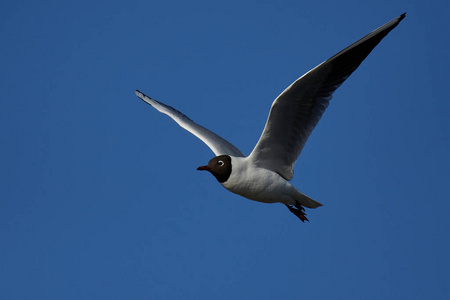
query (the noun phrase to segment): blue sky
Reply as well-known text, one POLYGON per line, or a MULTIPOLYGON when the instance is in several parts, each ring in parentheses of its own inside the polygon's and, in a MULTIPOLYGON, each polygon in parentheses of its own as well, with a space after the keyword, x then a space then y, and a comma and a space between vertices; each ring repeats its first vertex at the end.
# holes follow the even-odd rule
POLYGON ((448 5, 442 1, 219 1, 8 1, 0 3, 0 94, 1 171, 0 176, 0 293, 4 299, 449 299, 449 181, 450 129, 448 91, 449 70, 448 5), (274 98, 299 76, 366 34, 406 11, 408 16, 378 46, 338 91, 305 147, 297 163, 292 184, 325 206, 307 212, 310 222, 303 224, 281 204, 268 205, 247 200, 224 190, 209 173, 195 171, 215 156, 204 144, 134 96, 135 88, 180 110, 194 120, 226 138, 248 155, 257 141, 274 98))

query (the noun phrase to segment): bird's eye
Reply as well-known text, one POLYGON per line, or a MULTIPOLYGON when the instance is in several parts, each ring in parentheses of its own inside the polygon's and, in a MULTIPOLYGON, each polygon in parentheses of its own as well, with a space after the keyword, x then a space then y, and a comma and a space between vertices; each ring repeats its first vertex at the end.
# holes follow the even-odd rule
POLYGON ((218 164, 221 166, 225 165, 224 164, 224 162, 220 160, 219 159, 218 164))

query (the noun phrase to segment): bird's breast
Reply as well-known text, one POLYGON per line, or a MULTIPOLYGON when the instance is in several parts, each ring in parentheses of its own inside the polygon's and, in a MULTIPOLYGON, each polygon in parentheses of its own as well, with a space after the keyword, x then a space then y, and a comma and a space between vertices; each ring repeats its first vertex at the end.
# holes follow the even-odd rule
POLYGON ((269 170, 253 166, 245 161, 245 158, 241 158, 237 159, 233 158, 232 165, 232 171, 230 176, 226 182, 221 183, 226 189, 234 193, 249 199, 261 202, 270 203, 279 202, 283 202, 292 191, 293 186, 278 174, 269 170))

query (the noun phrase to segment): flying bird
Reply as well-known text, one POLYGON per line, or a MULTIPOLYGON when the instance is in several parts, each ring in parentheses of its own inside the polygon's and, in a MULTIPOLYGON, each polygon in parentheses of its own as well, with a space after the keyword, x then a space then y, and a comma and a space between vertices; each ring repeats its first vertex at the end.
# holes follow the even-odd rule
POLYGON ((223 187, 232 192, 252 200, 267 203, 282 203, 303 222, 308 220, 304 208, 316 208, 323 205, 303 194, 289 182, 293 177, 293 167, 307 140, 328 106, 334 92, 357 68, 361 63, 377 45, 392 29, 396 27, 405 16, 403 14, 385 24, 317 66, 299 78, 282 92, 273 102, 265 127, 259 140, 250 155, 246 156, 236 147, 221 137, 195 122, 174 108, 151 98, 136 90, 137 96, 160 112, 169 116, 183 128, 190 132, 201 140, 217 155, 209 161, 207 165, 199 167, 197 170, 209 171, 223 187))

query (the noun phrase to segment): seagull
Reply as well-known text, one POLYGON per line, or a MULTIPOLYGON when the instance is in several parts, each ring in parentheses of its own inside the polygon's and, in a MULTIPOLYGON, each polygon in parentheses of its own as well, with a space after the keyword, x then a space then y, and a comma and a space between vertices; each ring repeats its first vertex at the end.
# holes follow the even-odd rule
POLYGON ((308 220, 304 208, 316 208, 323 205, 303 194, 289 182, 293 177, 293 168, 307 140, 328 106, 334 92, 357 68, 361 63, 385 36, 400 23, 405 16, 405 13, 383 25, 314 68, 299 78, 283 91, 273 102, 265 127, 259 140, 250 155, 246 156, 236 147, 223 138, 204 127, 196 123, 179 111, 172 107, 149 97, 137 90, 136 95, 160 112, 167 115, 185 129, 204 142, 213 152, 216 156, 209 161, 207 165, 198 167, 198 170, 209 171, 223 187, 232 192, 254 201, 266 203, 282 203, 303 222, 308 220))

